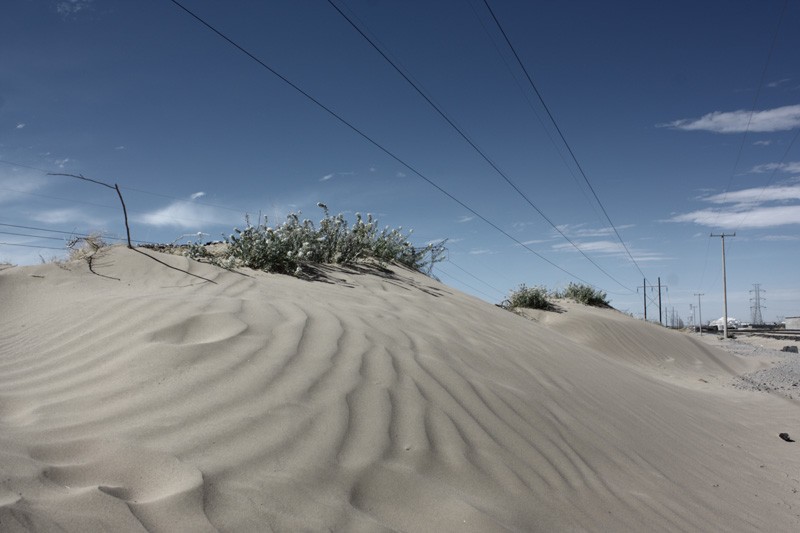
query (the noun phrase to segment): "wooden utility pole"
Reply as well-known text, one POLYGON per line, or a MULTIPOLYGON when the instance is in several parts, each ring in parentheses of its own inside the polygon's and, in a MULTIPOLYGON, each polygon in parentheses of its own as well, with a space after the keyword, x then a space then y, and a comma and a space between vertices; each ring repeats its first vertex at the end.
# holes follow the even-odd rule
POLYGON ((643 300, 644 316, 644 320, 647 321, 647 296, 646 294, 647 288, 650 288, 651 290, 657 286, 653 285, 648 285, 645 278, 642 286, 637 286, 637 293, 640 288, 643 290, 643 300))
POLYGON ((724 320, 723 329, 724 333, 723 338, 727 340, 728 336, 727 332, 728 326, 727 294, 726 283, 726 270, 725 247, 725 237, 736 237, 735 231, 733 234, 710 234, 711 237, 720 237, 722 244, 722 256, 723 278, 723 290, 724 312, 724 320))
POLYGON ((701 299, 700 297, 705 294, 703 293, 694 293, 694 295, 698 297, 698 312, 699 318, 698 316, 699 330, 701 337, 702 335, 702 318, 701 303, 701 299))

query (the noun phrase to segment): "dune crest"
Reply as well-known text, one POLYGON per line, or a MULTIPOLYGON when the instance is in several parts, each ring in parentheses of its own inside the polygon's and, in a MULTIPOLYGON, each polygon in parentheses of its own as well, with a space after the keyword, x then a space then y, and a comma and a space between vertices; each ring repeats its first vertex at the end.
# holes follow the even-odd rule
POLYGON ((779 398, 724 387, 722 378, 752 367, 751 363, 609 310, 569 308, 565 314, 518 316, 455 291, 425 276, 397 267, 382 272, 328 269, 325 281, 312 282, 258 272, 232 273, 179 257, 147 252, 177 269, 170 269, 134 251, 114 247, 94 269, 119 281, 94 275, 81 263, 6 269, 0 272, 0 438, 6 444, 0 453, 0 525, 10 531, 40 530, 189 531, 555 531, 746 531, 795 529, 800 521, 800 454, 776 435, 797 423, 797 404, 779 398))

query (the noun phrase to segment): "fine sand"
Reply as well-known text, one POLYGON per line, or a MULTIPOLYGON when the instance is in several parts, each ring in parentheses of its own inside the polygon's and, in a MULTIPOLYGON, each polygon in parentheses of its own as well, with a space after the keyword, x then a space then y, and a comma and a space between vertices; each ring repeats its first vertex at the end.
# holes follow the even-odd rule
POLYGON ((559 302, 559 312, 525 311, 524 317, 478 300, 407 269, 328 269, 318 282, 249 271, 231 272, 176 256, 114 247, 93 260, 91 273, 85 261, 0 270, 0 531, 88 532, 321 531, 491 532, 496 531, 800 531, 800 443, 785 442, 778 433, 800 438, 800 404, 784 395, 737 388, 735 377, 771 368, 774 353, 740 355, 715 346, 716 339, 666 330, 614 311, 559 302))

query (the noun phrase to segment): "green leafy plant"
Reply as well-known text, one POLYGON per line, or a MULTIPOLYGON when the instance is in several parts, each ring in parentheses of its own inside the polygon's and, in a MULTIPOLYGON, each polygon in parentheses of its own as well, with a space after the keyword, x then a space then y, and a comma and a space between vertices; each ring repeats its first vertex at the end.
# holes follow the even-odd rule
POLYGON ((572 299, 580 303, 591 306, 600 307, 611 307, 605 292, 585 284, 579 284, 572 282, 562 292, 557 293, 557 297, 572 299))
POLYGON ((251 225, 248 218, 245 229, 234 228, 234 233, 225 238, 226 245, 220 253, 212 254, 204 246, 197 243, 189 245, 186 255, 195 259, 206 260, 227 268, 242 266, 265 271, 301 276, 312 264, 352 264, 367 260, 374 260, 380 263, 396 262, 429 275, 434 264, 444 260, 446 249, 443 242, 429 244, 423 247, 414 247, 410 241, 411 231, 403 233, 402 228, 392 229, 388 227, 379 230, 377 222, 369 213, 365 219, 356 212, 356 222, 351 226, 342 214, 331 215, 326 205, 318 203, 325 215, 317 226, 309 219, 301 220, 299 212, 289 214, 283 224, 275 227, 268 226, 266 217, 256 225, 251 225))
POLYGON ((541 309, 546 310, 552 308, 552 304, 548 300, 548 292, 546 288, 541 286, 528 287, 524 284, 521 284, 518 289, 512 291, 507 299, 505 307, 514 308, 522 308, 541 309))

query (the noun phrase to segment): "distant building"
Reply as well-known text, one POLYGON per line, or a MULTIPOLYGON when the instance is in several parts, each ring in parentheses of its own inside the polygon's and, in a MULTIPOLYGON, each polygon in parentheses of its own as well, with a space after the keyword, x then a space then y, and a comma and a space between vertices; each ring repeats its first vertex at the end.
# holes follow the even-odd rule
MULTIPOLYGON (((740 321, 732 317, 728 317, 728 324, 727 329, 737 329, 741 326, 740 321)), ((718 330, 722 330, 725 323, 724 317, 720 317, 719 319, 708 322, 710 326, 717 326, 718 330)))
POLYGON ((785 317, 785 325, 786 329, 800 329, 800 316, 796 316, 792 317, 785 317))

